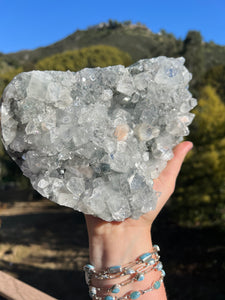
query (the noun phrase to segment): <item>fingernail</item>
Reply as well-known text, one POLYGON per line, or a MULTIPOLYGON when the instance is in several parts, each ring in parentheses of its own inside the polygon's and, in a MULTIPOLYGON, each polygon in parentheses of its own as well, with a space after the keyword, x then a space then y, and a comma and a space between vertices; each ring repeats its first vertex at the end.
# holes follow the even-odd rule
POLYGON ((191 141, 190 144, 191 142, 190 147, 188 151, 188 152, 193 149, 194 145, 191 141))

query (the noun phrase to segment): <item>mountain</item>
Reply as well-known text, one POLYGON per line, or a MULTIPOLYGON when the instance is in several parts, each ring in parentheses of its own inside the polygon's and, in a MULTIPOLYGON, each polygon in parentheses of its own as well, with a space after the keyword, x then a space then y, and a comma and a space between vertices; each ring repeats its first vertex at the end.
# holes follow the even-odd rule
MULTIPOLYGON (((114 46, 121 50, 129 53, 134 61, 136 61, 142 58, 149 58, 161 55, 171 56, 175 57, 186 54, 183 53, 184 41, 180 39, 176 39, 174 35, 162 30, 158 33, 154 33, 144 25, 140 24, 131 24, 129 21, 121 23, 114 21, 110 21, 107 23, 102 23, 91 27, 86 30, 78 30, 67 37, 57 42, 46 47, 41 47, 34 50, 28 50, 7 54, 0 54, 0 68, 8 69, 5 67, 24 67, 24 69, 32 69, 32 66, 39 60, 45 57, 68 50, 74 50, 93 45, 98 45, 98 44, 114 46)), ((204 59, 205 71, 215 65, 224 64, 225 60, 225 47, 214 44, 213 42, 207 43, 202 42, 204 59)))
POLYGON ((143 25, 139 24, 135 24, 123 25, 119 22, 117 26, 110 26, 105 23, 102 23, 106 25, 102 26, 100 25, 92 27, 86 30, 79 30, 65 38, 53 44, 46 47, 41 47, 34 50, 24 51, 2 55, 2 59, 6 60, 8 63, 20 65, 29 61, 34 63, 43 58, 48 56, 68 50, 74 50, 93 45, 103 44, 117 47, 121 50, 129 53, 135 61, 141 58, 146 58, 161 55, 165 50, 172 54, 175 52, 179 52, 182 46, 182 41, 175 38, 172 34, 168 34, 164 32, 156 35, 143 25))

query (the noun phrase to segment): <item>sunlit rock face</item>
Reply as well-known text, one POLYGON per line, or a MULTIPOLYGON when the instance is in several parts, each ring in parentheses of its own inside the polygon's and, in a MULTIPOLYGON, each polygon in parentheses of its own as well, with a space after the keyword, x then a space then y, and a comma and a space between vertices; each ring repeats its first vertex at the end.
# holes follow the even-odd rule
POLYGON ((5 89, 1 109, 1 122, 3 142, 7 151, 20 167, 25 176, 29 177, 34 188, 42 195, 61 205, 67 206, 84 213, 94 215, 108 221, 121 221, 129 217, 136 219, 145 213, 155 208, 158 194, 153 190, 153 181, 165 167, 167 163, 173 156, 173 147, 177 144, 189 133, 188 126, 193 121, 193 114, 188 112, 196 105, 196 101, 187 89, 191 76, 187 69, 183 66, 184 58, 175 58, 158 57, 158 58, 142 60, 127 68, 119 65, 105 68, 85 69, 78 72, 36 71, 18 74, 5 89))

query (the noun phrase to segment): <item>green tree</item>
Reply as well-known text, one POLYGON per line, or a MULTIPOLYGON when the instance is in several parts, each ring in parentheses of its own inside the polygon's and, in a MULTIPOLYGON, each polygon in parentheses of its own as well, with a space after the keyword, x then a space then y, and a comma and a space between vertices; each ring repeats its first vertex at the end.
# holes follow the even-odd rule
POLYGON ((121 23, 116 20, 109 19, 108 22, 109 25, 107 26, 111 29, 115 29, 121 27, 122 27, 122 23, 121 23))
MULTIPOLYGON (((26 177, 22 175, 21 171, 14 161, 11 159, 4 149, 2 142, 0 140, 0 183, 2 184, 6 183, 11 182, 15 183, 18 187, 25 188, 29 187, 30 185, 27 178, 26 177)), ((23 71, 22 67, 18 67, 20 68, 11 69, 8 71, 0 75, 0 96, 6 86, 15 76, 23 71)), ((0 119, 1 121, 1 116, 0 119)))
POLYGON ((189 139, 194 142, 194 147, 183 165, 182 171, 177 183, 177 188, 174 197, 174 201, 171 206, 174 215, 182 223, 206 225, 217 223, 223 224, 225 220, 225 133, 225 106, 213 87, 207 86, 201 90, 199 104, 194 111, 196 117, 193 123, 189 139))
POLYGON ((80 49, 81 50, 68 51, 51 56, 43 59, 38 62, 35 67, 40 70, 56 70, 67 71, 65 70, 77 71, 83 68, 88 67, 90 68, 95 67, 105 67, 111 65, 116 65, 121 64, 127 66, 131 64, 132 60, 129 54, 119 50, 115 47, 108 46, 102 45, 95 45, 97 46, 92 46, 80 49))
POLYGON ((25 188, 30 187, 30 183, 26 177, 22 175, 21 171, 14 161, 13 161, 5 151, 3 145, 0 140, 0 185, 10 183, 8 182, 14 183, 17 187, 21 188, 25 188))
POLYGON ((216 89, 216 91, 221 98, 224 103, 225 103, 225 65, 219 65, 215 66, 205 73, 203 84, 204 82, 205 86, 206 84, 210 85, 216 89))
POLYGON ((127 20, 123 22, 123 25, 127 26, 132 25, 132 22, 129 20, 127 20))
POLYGON ((22 72, 23 72, 23 68, 22 67, 18 67, 20 68, 13 69, 2 74, 0 74, 0 95, 1 95, 4 89, 9 82, 18 74, 22 72))
POLYGON ((184 41, 183 45, 183 49, 181 54, 185 57, 186 61, 186 65, 191 73, 192 73, 193 77, 191 84, 193 88, 193 92, 201 79, 203 75, 204 69, 204 58, 203 45, 201 33, 197 31, 189 31, 184 41))
POLYGON ((162 55, 170 57, 176 57, 180 56, 181 48, 182 50, 183 43, 181 40, 177 40, 173 34, 169 33, 167 33, 164 29, 160 30, 160 34, 154 36, 155 45, 151 46, 151 53, 153 50, 154 56, 158 56, 162 55), (153 48, 154 46, 155 48, 155 49, 153 48))
POLYGON ((213 87, 208 85, 203 88, 201 92, 200 97, 197 108, 194 111, 196 117, 193 125, 196 129, 192 131, 191 136, 192 139, 195 144, 203 145, 213 143, 217 140, 225 137, 225 106, 221 99, 213 87))

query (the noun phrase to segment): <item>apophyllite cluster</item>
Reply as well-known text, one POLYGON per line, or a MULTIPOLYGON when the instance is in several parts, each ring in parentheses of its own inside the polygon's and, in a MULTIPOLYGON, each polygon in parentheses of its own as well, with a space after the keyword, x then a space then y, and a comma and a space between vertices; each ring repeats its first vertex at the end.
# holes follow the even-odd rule
POLYGON ((155 208, 158 192, 153 190, 153 181, 165 167, 167 163, 173 156, 173 147, 177 144, 189 133, 188 126, 193 121, 193 115, 189 111, 196 105, 196 101, 188 90, 188 84, 192 76, 185 67, 183 58, 176 58, 157 57, 159 58, 141 60, 127 68, 120 65, 104 68, 84 69, 78 72, 36 71, 18 74, 5 89, 2 97, 1 116, 1 122, 3 142, 7 151, 20 167, 25 176, 29 177, 34 188, 44 196, 62 205, 70 207, 87 214, 91 214, 108 221, 120 221, 129 217, 136 218, 155 208))

